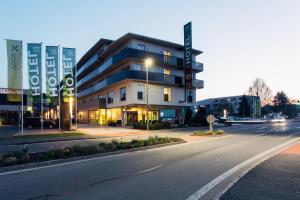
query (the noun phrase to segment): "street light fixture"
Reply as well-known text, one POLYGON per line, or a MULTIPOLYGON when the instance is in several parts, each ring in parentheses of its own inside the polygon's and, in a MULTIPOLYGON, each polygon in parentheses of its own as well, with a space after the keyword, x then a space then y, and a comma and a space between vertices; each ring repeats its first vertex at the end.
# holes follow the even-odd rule
POLYGON ((229 104, 228 113, 228 120, 230 117, 230 113, 231 115, 230 108, 231 104, 230 99, 229 97, 228 100, 229 104))
POLYGON ((146 75, 146 98, 147 106, 146 113, 147 127, 147 131, 149 131, 149 121, 148 116, 149 108, 148 93, 149 88, 148 87, 148 68, 153 65, 153 59, 151 58, 147 58, 145 59, 146 75))

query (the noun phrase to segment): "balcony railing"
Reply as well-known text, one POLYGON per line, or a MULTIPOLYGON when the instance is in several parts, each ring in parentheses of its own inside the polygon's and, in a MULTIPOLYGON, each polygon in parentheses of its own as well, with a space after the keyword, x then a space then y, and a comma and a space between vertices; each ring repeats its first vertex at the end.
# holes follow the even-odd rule
MULTIPOLYGON (((124 50, 107 60, 99 66, 84 77, 78 81, 77 85, 78 87, 85 83, 94 79, 107 69, 112 65, 117 63, 127 58, 144 59, 147 57, 151 57, 159 64, 165 64, 169 65, 183 69, 183 59, 177 57, 171 56, 166 59, 166 57, 162 54, 154 53, 140 50, 131 48, 125 48, 124 50)), ((199 71, 203 71, 203 63, 193 62, 192 67, 195 70, 199 71)), ((77 76, 78 76, 83 72, 83 68, 82 66, 78 72, 77 71, 77 76)), ((87 67, 85 64, 84 66, 85 70, 87 67)))
POLYGON ((195 62, 193 62, 192 65, 192 69, 196 71, 201 72, 203 71, 203 63, 195 62))
MULTIPOLYGON (((100 90, 101 90, 110 85, 126 79, 142 80, 145 81, 146 79, 146 72, 144 71, 138 71, 130 70, 128 71, 124 71, 114 74, 111 76, 97 83, 91 87, 87 88, 83 90, 78 93, 78 97, 82 97, 88 95, 89 95, 100 90)), ((159 83, 167 85, 175 85, 182 86, 183 84, 183 77, 175 76, 171 75, 167 75, 159 73, 149 72, 148 77, 149 82, 152 83, 159 83)))
POLYGON ((192 80, 192 86, 198 89, 203 89, 204 87, 204 81, 202 80, 201 80, 196 79, 192 80))

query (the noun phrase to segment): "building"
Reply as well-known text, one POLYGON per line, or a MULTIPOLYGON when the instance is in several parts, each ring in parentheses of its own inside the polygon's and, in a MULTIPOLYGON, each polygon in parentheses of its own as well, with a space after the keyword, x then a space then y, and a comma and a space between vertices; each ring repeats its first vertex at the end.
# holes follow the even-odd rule
MULTIPOLYGON (((18 123, 21 110, 21 90, 16 89, 4 88, 0 88, 0 124, 14 124, 18 123)), ((28 90, 24 90, 24 99, 23 97, 24 105, 24 110, 26 111, 32 109, 31 105, 28 105, 29 101, 27 93, 28 93, 28 90)))
POLYGON ((179 118, 185 108, 193 106, 195 102, 196 89, 200 89, 204 87, 204 81, 196 79, 196 74, 203 71, 203 64, 196 62, 196 56, 202 53, 200 50, 192 49, 192 60, 193 88, 185 92, 184 81, 184 68, 183 64, 184 52, 184 46, 179 44, 131 33, 128 33, 116 40, 101 39, 81 58, 77 64, 78 118, 79 123, 85 123, 105 125, 114 122, 124 125, 146 120, 146 90, 146 68, 144 64, 146 58, 152 58, 154 62, 152 66, 148 67, 149 87, 149 110, 148 114, 149 120, 159 120, 164 117, 170 117, 179 118))
MULTIPOLYGON (((226 112, 230 112, 229 114, 233 116, 237 116, 239 113, 240 104, 242 100, 243 96, 244 95, 239 95, 237 96, 232 96, 213 98, 207 99, 199 101, 194 104, 197 106, 201 106, 206 107, 209 112, 212 113, 219 114, 223 113, 224 109, 226 112), (230 104, 230 108, 229 110, 229 106, 230 104)), ((252 96, 246 95, 248 102, 250 106, 250 115, 253 117, 257 117, 261 115, 261 113, 260 98, 256 96, 252 96)))

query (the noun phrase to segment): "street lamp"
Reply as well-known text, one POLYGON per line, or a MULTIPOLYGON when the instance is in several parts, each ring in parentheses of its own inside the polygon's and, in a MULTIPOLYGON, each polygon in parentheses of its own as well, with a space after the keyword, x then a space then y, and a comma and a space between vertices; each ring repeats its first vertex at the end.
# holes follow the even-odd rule
POLYGON ((228 112, 228 120, 230 117, 230 113, 231 115, 230 110, 230 106, 231 102, 230 104, 230 98, 228 98, 229 105, 228 112))
POLYGON ((149 121, 148 116, 149 108, 148 93, 148 68, 153 64, 153 60, 151 58, 147 58, 145 59, 146 75, 146 98, 147 106, 146 113, 147 127, 147 131, 149 131, 149 121))

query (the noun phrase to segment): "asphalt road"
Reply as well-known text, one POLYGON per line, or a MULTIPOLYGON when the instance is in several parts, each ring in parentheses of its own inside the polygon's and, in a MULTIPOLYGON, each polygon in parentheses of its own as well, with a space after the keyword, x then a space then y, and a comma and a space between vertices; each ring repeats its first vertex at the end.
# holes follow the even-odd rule
POLYGON ((190 199, 210 199, 225 188, 228 183, 235 178, 247 167, 254 164, 259 160, 269 155, 279 147, 283 147, 288 144, 296 141, 300 135, 300 123, 281 124, 241 125, 223 128, 229 133, 225 136, 212 138, 197 142, 140 151, 90 159, 37 168, 6 173, 0 173, 0 200, 16 199, 25 200, 56 199, 86 199, 91 200, 108 199, 165 199, 180 200, 190 199))

